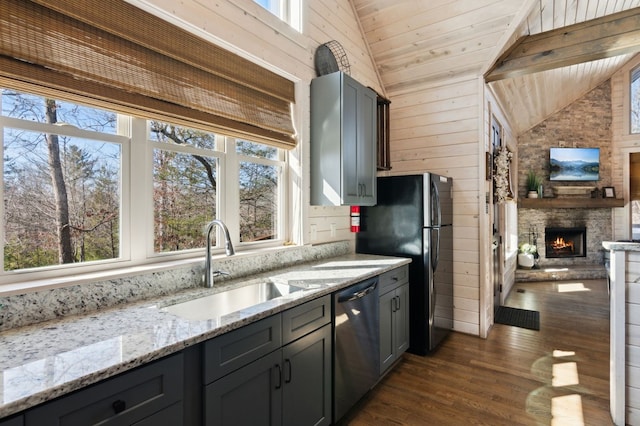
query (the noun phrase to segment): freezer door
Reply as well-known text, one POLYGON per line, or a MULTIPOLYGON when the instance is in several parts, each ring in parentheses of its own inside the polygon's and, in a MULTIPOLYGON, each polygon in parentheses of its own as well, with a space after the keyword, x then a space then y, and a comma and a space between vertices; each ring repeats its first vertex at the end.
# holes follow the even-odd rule
POLYGON ((424 174, 424 195, 423 199, 424 221, 426 227, 431 227, 452 224, 452 209, 452 179, 447 177, 438 175, 431 173, 424 174))
POLYGON ((426 275, 428 291, 427 301, 429 350, 433 350, 453 328, 453 271, 452 226, 443 226, 436 228, 425 228, 424 233, 425 247, 424 260, 427 271, 426 275))

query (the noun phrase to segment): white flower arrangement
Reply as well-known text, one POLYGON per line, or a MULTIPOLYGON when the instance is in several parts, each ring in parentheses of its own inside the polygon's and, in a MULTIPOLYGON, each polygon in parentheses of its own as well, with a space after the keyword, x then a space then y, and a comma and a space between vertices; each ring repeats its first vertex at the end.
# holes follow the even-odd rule
POLYGON ((495 190, 495 200, 498 204, 512 199, 513 197, 511 190, 509 178, 510 172, 510 164, 513 154, 504 146, 499 149, 495 155, 495 172, 494 176, 495 190))
POLYGON ((529 243, 522 243, 519 248, 520 253, 533 254, 537 253, 537 246, 529 243))

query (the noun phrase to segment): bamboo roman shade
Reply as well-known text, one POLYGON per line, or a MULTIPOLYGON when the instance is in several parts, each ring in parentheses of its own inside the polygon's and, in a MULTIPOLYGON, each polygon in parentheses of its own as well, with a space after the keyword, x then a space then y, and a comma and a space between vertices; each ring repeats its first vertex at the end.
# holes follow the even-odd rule
POLYGON ((0 5, 0 84, 19 90, 26 90, 49 96, 64 95, 72 100, 82 99, 96 106, 109 107, 126 113, 224 133, 286 148, 295 147, 296 143, 292 117, 292 105, 294 101, 294 83, 249 61, 121 0, 1 0, 0 5))

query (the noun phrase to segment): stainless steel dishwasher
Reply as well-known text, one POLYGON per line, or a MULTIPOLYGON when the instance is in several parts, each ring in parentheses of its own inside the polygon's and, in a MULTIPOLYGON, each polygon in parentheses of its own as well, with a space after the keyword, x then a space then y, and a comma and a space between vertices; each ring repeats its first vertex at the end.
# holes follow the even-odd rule
POLYGON ((378 278, 373 278, 354 285, 334 294, 335 323, 334 332, 335 341, 334 378, 334 423, 341 419, 344 415, 377 381, 379 377, 379 303, 378 278))

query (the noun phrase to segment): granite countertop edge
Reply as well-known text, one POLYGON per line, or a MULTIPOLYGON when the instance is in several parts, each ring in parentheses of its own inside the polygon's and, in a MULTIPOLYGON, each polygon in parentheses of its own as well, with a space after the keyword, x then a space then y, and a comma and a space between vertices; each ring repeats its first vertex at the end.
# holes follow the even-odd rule
MULTIPOLYGON (((179 293, 88 314, 73 316, 0 332, 0 344, 4 349, 0 355, 0 371, 5 385, 0 394, 0 419, 7 417, 69 393, 180 351, 186 348, 309 301, 338 291, 360 281, 376 276, 410 263, 411 259, 395 257, 357 254, 335 257, 227 282, 214 289, 199 288, 186 290, 179 293), (335 284, 301 292, 293 297, 269 301, 227 316, 223 323, 187 320, 163 311, 162 307, 246 285, 249 280, 260 280, 278 273, 304 272, 315 266, 345 261, 353 265, 343 269, 351 274, 335 280, 335 284), (61 368, 68 377, 59 378, 55 363, 61 363, 61 368), (14 392, 18 395, 6 395, 11 392, 12 380, 17 383, 14 392), (52 371, 46 370, 42 364, 47 364, 52 371), (115 352, 111 359, 105 353, 115 352), (94 357, 106 359, 96 361, 94 357), (56 383, 41 385, 52 381, 56 383)), ((338 275, 341 268, 335 268, 338 275)))
POLYGON ((632 241, 602 241, 602 245, 606 250, 615 251, 640 251, 640 242, 632 241))

